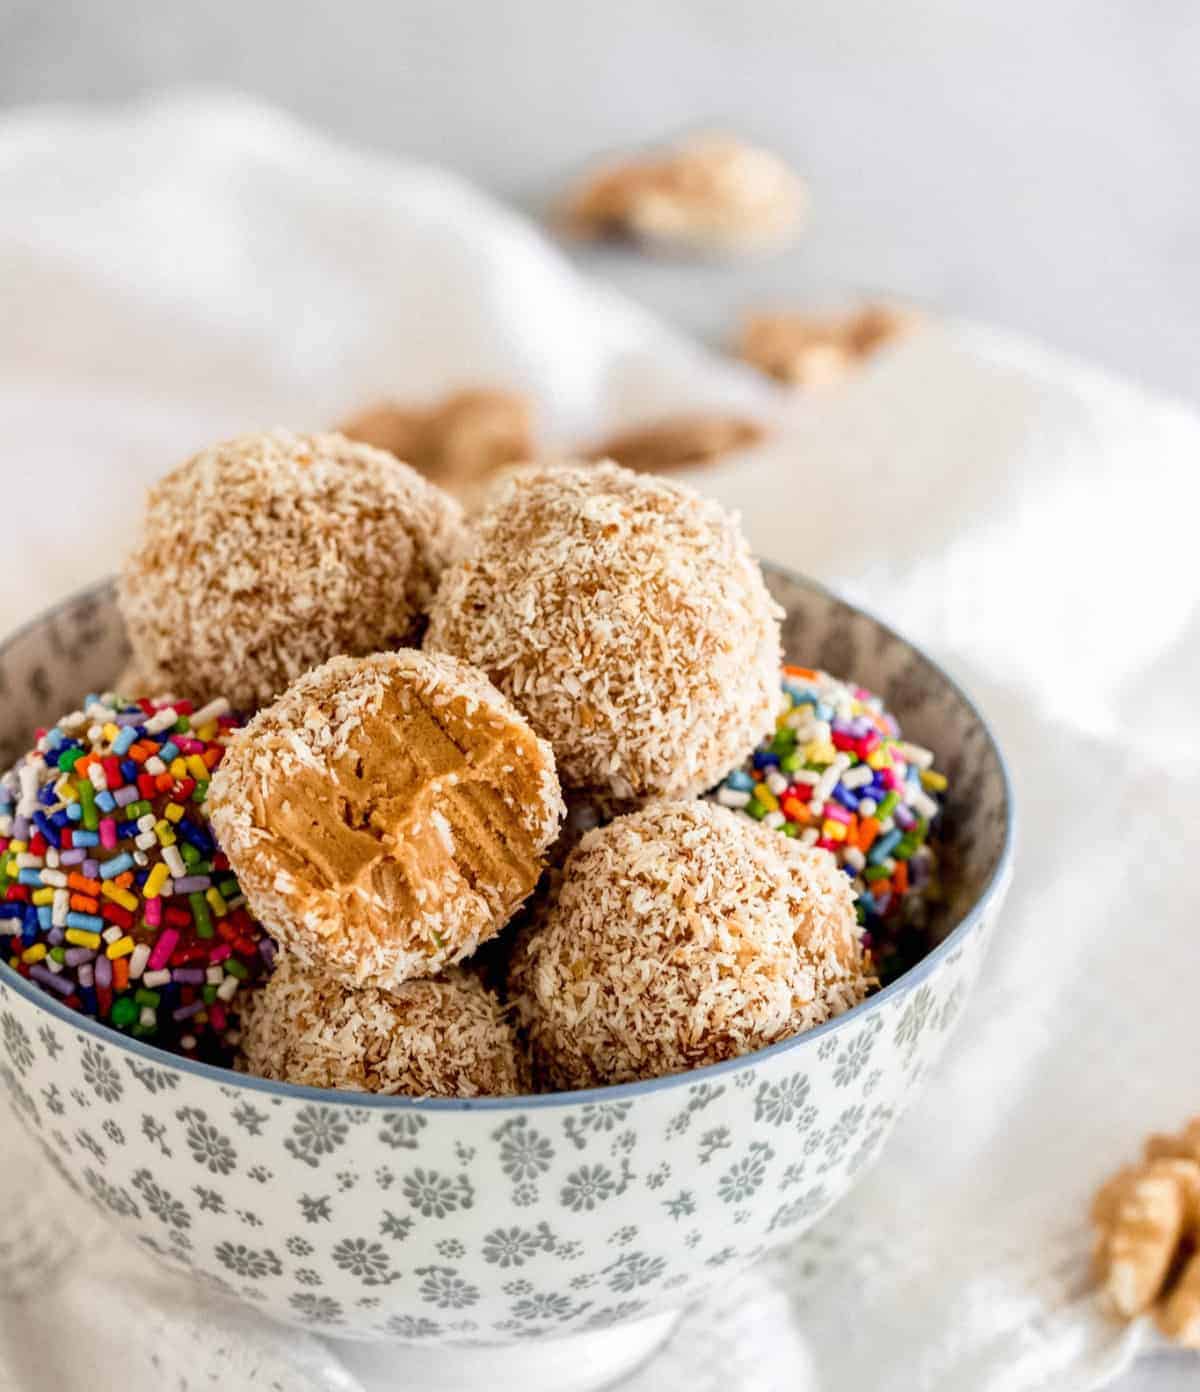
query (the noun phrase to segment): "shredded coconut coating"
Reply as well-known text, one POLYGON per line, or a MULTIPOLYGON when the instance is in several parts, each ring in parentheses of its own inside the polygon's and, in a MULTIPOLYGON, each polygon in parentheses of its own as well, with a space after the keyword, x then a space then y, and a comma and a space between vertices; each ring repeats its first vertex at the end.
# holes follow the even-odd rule
POLYGON ((389 454, 333 434, 298 436, 282 430, 239 438, 205 450, 151 488, 139 540, 123 569, 118 596, 138 668, 150 684, 194 698, 221 689, 238 709, 252 710, 272 699, 301 673, 334 655, 366 653, 416 642, 440 575, 463 540, 460 504, 389 454))
POLYGON ((528 1067, 516 1033, 496 995, 473 974, 453 969, 438 979, 405 982, 389 992, 368 987, 352 990, 282 955, 274 973, 243 1014, 240 1068, 268 1079, 310 1086, 428 1097, 465 1097, 518 1094, 528 1090, 528 1067))
POLYGON ((509 977, 510 995, 530 1040, 538 1076, 553 1088, 570 1089, 664 1076, 745 1054, 816 1026, 861 1001, 873 983, 866 970, 848 881, 827 851, 808 849, 712 803, 660 802, 588 833, 567 860, 555 889, 515 949, 509 977))
POLYGON ((705 790, 748 755, 773 725, 779 703, 780 611, 769 594, 734 517, 686 488, 606 463, 595 466, 560 465, 523 469, 509 477, 480 521, 466 555, 446 572, 431 612, 425 649, 451 652, 481 667, 552 745, 565 786, 604 791, 621 798, 693 796, 705 790))
POLYGON ((349 984, 391 986, 414 977, 428 977, 468 955, 501 928, 535 887, 564 810, 551 749, 480 672, 451 657, 405 650, 362 658, 335 658, 301 678, 234 736, 209 788, 211 823, 255 915, 293 956, 349 984))

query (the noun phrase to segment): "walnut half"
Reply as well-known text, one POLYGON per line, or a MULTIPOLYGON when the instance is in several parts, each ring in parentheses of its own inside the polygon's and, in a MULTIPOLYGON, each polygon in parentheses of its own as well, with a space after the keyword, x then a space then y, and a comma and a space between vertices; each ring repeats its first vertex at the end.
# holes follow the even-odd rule
POLYGON ((1091 1216, 1096 1232, 1094 1263, 1103 1306, 1115 1317, 1129 1321, 1153 1310, 1165 1335, 1186 1346, 1200 1348, 1200 1117, 1176 1136, 1152 1136, 1145 1145, 1143 1161, 1118 1171, 1098 1192, 1093 1202, 1091 1216))

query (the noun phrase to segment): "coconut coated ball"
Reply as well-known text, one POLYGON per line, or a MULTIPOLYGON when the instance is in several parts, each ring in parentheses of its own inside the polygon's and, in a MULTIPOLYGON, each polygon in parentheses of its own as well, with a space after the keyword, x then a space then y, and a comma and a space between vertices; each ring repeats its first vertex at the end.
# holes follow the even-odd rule
POLYGON ((429 977, 470 954, 501 928, 535 887, 564 809, 551 751, 481 673, 451 657, 406 650, 363 658, 336 658, 302 677, 233 738, 208 792, 214 830, 251 906, 288 953, 346 983, 393 986, 412 977, 429 977))
POLYGON ((462 515, 459 503, 390 455, 334 434, 303 436, 278 431, 239 438, 203 451, 151 488, 139 538, 120 575, 119 599, 138 669, 152 687, 194 697, 214 689, 223 691, 238 709, 252 710, 268 701, 303 672, 337 654, 357 655, 416 642, 440 575, 461 541, 462 515))
POLYGON ((827 851, 806 848, 722 807, 706 802, 659 802, 588 833, 567 860, 554 892, 516 948, 508 983, 540 1075, 554 1088, 571 1089, 663 1076, 736 1057, 787 1038, 841 1013, 863 999, 872 983, 863 956, 849 883, 827 851))
POLYGON ((559 465, 522 469, 506 480, 479 522, 464 557, 446 571, 431 611, 425 649, 452 653, 481 667, 553 746, 564 785, 634 799, 691 796, 705 790, 748 755, 773 725, 779 704, 780 616, 734 518, 685 487, 607 464, 592 466, 559 465))
POLYGON ((464 1097, 518 1094, 528 1089, 528 1068, 514 1031, 497 997, 473 974, 455 969, 434 980, 408 981, 388 991, 371 988, 352 990, 285 955, 244 1016, 241 1043, 244 1070, 269 1079, 303 1085, 413 1096, 464 1097))

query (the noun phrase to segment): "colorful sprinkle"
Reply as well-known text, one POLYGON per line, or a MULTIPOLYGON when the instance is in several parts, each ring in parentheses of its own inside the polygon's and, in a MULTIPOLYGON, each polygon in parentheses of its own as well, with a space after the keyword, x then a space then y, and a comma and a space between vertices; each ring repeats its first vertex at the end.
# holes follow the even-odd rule
POLYGON ((222 700, 193 713, 189 703, 129 703, 109 694, 88 697, 84 707, 41 734, 34 749, 0 780, 0 953, 13 969, 63 998, 66 1004, 142 1039, 216 1062, 228 1062, 237 1037, 236 997, 270 971, 274 946, 246 911, 236 879, 215 844, 202 807, 207 784, 237 723, 222 700))
POLYGON ((815 670, 785 665, 783 673, 784 704, 775 731, 739 769, 732 771, 710 795, 720 804, 739 811, 805 844, 830 850, 852 881, 864 942, 884 983, 912 966, 928 948, 924 909, 937 892, 937 860, 928 833, 947 787, 946 777, 933 769, 933 752, 903 739, 896 720, 873 693, 815 670))

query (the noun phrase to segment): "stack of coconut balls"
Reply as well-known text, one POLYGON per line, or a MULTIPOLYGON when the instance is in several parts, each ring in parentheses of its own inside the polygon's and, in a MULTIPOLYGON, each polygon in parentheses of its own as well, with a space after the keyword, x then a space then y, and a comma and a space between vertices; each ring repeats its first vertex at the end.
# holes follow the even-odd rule
POLYGON ((252 717, 230 729, 203 804, 216 842, 255 921, 279 948, 273 973, 240 995, 239 1065, 262 1076, 304 1084, 417 1095, 467 1096, 601 1085, 677 1072, 768 1046, 854 1006, 873 984, 848 878, 833 856, 702 797, 774 734, 781 701, 780 615, 733 517, 684 487, 609 465, 532 466, 510 474, 469 531, 456 502, 390 455, 336 436, 274 433, 240 438, 198 455, 151 490, 140 540, 121 574, 120 597, 141 692, 209 704, 218 696, 252 717), (563 830, 567 803, 602 823, 575 837, 563 830), (483 967, 474 954, 508 928, 483 967))

